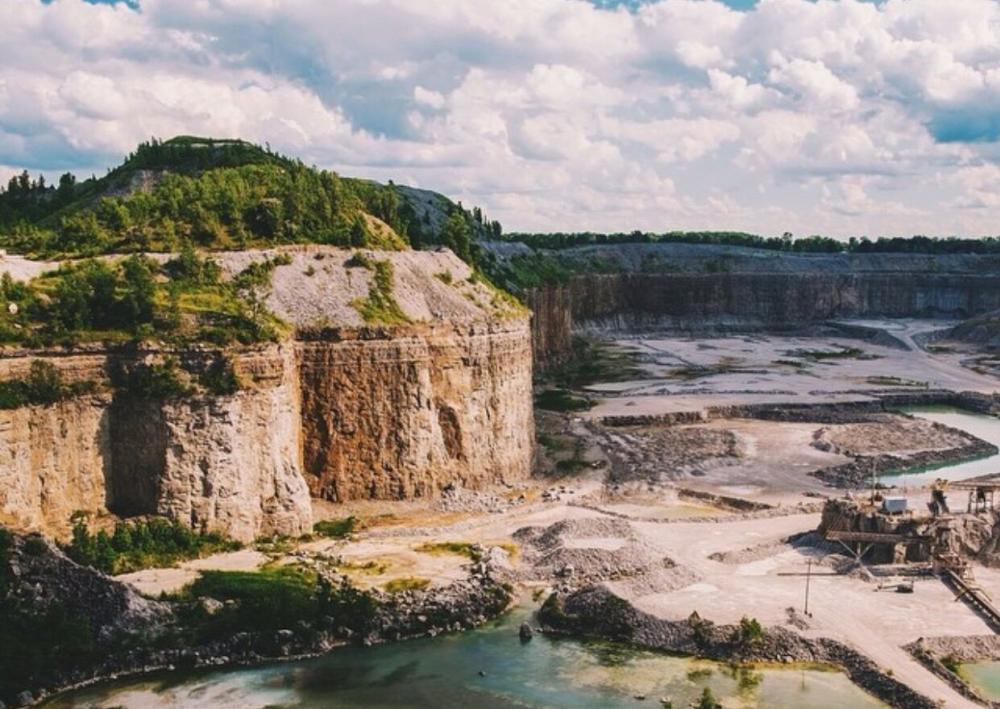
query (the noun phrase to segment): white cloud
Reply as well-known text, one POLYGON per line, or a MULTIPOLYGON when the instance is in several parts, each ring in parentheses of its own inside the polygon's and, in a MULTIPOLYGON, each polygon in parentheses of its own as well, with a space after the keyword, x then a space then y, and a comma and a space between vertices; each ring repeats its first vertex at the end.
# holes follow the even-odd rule
POLYGON ((736 228, 769 232, 853 234, 992 232, 1000 221, 1000 200, 993 196, 1000 169, 1000 4, 992 0, 890 0, 877 4, 855 0, 761 0, 751 12, 736 12, 717 0, 661 0, 644 3, 637 11, 600 9, 583 0, 417 1, 406 0, 143 0, 141 11, 74 0, 43 4, 24 0, 6 5, 0 40, 7 50, 0 89, 0 175, 26 168, 54 173, 69 168, 100 172, 145 137, 189 133, 245 137, 349 174, 414 182, 483 206, 512 229, 736 228))

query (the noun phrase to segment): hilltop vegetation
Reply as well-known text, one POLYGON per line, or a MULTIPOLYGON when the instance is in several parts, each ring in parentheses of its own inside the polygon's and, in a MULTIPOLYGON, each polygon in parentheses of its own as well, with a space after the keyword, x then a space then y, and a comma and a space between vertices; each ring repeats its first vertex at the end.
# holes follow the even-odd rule
POLYGON ((154 140, 140 145, 124 162, 105 176, 79 181, 68 172, 52 187, 40 176, 34 180, 25 172, 13 178, 0 193, 0 248, 41 257, 66 257, 146 251, 177 251, 188 245, 206 249, 237 249, 299 243, 390 249, 446 245, 470 263, 474 255, 473 237, 478 233, 500 234, 499 224, 485 220, 480 210, 469 211, 442 198, 439 206, 448 216, 437 225, 425 208, 405 200, 395 186, 342 178, 330 171, 317 169, 243 141, 179 137, 163 142, 154 140))
POLYGON ((67 264, 28 283, 14 282, 7 273, 0 280, 0 301, 6 305, 0 312, 0 342, 33 346, 86 341, 122 342, 152 336, 179 344, 195 341, 224 345, 236 342, 245 344, 276 339, 285 326, 264 307, 274 268, 287 262, 286 256, 252 264, 229 281, 221 280, 219 267, 210 259, 201 258, 189 245, 176 257, 162 264, 138 253, 116 260, 85 259, 67 264))

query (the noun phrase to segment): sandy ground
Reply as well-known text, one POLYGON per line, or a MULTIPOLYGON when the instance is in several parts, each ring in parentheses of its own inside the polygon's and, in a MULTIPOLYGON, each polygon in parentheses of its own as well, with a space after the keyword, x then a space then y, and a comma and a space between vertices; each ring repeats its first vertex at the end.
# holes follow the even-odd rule
POLYGON ((201 571, 208 570, 233 571, 253 571, 267 562, 268 557, 252 549, 244 549, 239 551, 216 554, 204 558, 182 563, 177 568, 159 569, 149 569, 118 576, 118 580, 129 583, 146 596, 156 597, 163 593, 175 593, 198 578, 201 571))
MULTIPOLYGON (((711 406, 757 403, 854 401, 866 399, 865 392, 919 390, 927 388, 992 392, 997 388, 996 378, 971 370, 962 364, 969 354, 958 352, 932 353, 918 348, 907 350, 881 346, 854 339, 750 335, 720 338, 677 338, 619 339, 619 345, 639 352, 648 375, 639 380, 594 385, 591 389, 605 398, 586 415, 595 418, 611 415, 641 415, 683 411, 702 411, 711 406), (844 357, 817 358, 809 353, 843 353, 858 350, 844 357)), ((941 327, 941 325, 911 323, 910 329, 895 334, 908 344, 913 344, 912 334, 941 327)))

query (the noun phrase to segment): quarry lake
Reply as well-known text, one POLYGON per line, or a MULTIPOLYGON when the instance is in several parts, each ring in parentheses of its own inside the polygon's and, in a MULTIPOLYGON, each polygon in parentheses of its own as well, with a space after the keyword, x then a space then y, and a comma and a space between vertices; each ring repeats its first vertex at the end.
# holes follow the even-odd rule
POLYGON ((104 684, 58 697, 44 705, 46 709, 79 709, 95 707, 134 709, 163 709, 181 707, 192 709, 337 708, 414 708, 475 707, 484 709, 514 707, 567 707, 583 709, 629 706, 660 707, 660 698, 669 698, 678 709, 696 703, 706 686, 728 707, 768 707, 806 709, 872 708, 884 706, 856 687, 840 672, 795 668, 734 669, 720 664, 675 657, 603 643, 587 643, 538 635, 525 644, 518 639, 517 628, 529 613, 521 607, 504 618, 473 632, 364 648, 347 648, 310 660, 248 668, 192 673, 172 673, 104 684))
POLYGON ((961 675, 984 697, 990 700, 1000 700, 1000 661, 989 661, 965 664, 961 666, 961 675))
MULTIPOLYGON (((965 431, 989 443, 1000 446, 1000 418, 956 408, 944 406, 905 407, 902 412, 924 419, 965 431)), ((1000 454, 954 464, 933 465, 904 474, 880 476, 883 483, 902 487, 925 485, 937 478, 943 478, 949 480, 961 480, 977 476, 1000 473, 1000 454)))

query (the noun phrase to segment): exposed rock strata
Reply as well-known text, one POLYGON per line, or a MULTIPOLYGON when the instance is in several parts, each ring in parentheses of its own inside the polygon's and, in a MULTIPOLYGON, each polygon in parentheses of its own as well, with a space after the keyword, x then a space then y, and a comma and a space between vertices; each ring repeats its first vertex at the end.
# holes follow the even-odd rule
MULTIPOLYGON (((533 333, 536 355, 541 366, 565 357, 572 332, 591 330, 674 330, 704 332, 708 330, 783 329, 831 319, 870 317, 932 317, 965 318, 1000 309, 1000 279, 995 256, 935 256, 912 254, 789 254, 745 248, 679 244, 629 244, 612 247, 589 247, 558 251, 560 259, 579 262, 582 273, 561 284, 529 290, 524 297, 534 312, 533 333), (587 273, 589 263, 601 262, 604 273, 587 273)), ((988 323, 978 328, 989 333, 980 340, 995 336, 996 329, 988 323)))
MULTIPOLYGON (((36 357, 52 362, 68 381, 96 381, 98 393, 49 406, 0 411, 0 524, 65 534, 71 512, 166 515, 197 528, 218 531, 247 542, 261 535, 298 535, 311 529, 310 493, 332 500, 432 496, 450 484, 475 489, 528 476, 533 454, 532 367, 527 313, 493 290, 450 252, 367 252, 367 259, 390 261, 395 270, 393 296, 410 323, 391 326, 365 325, 353 300, 368 293, 373 272, 349 251, 314 246, 285 249, 289 263, 275 267, 268 305, 294 329, 292 337, 280 343, 220 351, 196 347, 179 350, 153 346, 110 349, 92 345, 71 350, 0 351, 0 380, 23 377, 36 357), (175 358, 194 381, 222 357, 229 360, 242 386, 233 394, 206 393, 155 400, 135 398, 111 383, 143 362, 175 358)), ((230 274, 275 254, 274 250, 220 254, 223 270, 230 274)))
POLYGON ((533 416, 531 404, 531 354, 527 325, 523 320, 484 326, 422 328, 403 333, 376 333, 365 339, 332 338, 301 343, 301 378, 305 472, 313 495, 339 501, 362 498, 396 499, 431 496, 450 484, 473 488, 525 478, 531 471, 533 416))

